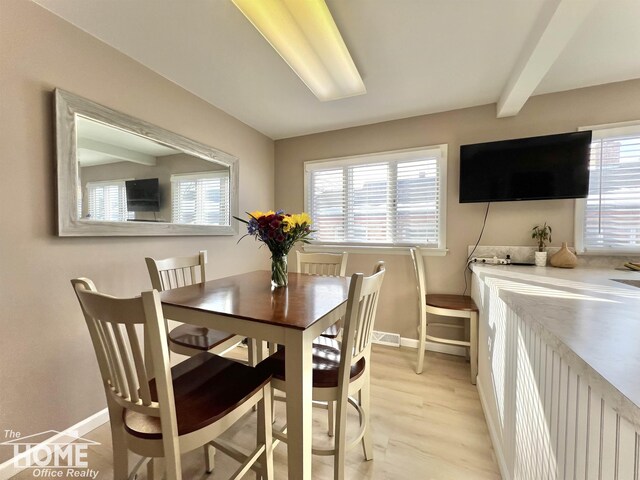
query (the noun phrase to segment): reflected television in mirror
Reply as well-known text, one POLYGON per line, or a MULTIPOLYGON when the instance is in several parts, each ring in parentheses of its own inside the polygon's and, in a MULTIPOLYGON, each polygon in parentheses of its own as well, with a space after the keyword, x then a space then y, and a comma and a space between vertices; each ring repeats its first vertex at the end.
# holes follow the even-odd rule
POLYGON ((150 179, 129 180, 125 181, 125 191, 127 199, 127 212, 160 212, 160 199, 158 178, 148 178, 150 179))

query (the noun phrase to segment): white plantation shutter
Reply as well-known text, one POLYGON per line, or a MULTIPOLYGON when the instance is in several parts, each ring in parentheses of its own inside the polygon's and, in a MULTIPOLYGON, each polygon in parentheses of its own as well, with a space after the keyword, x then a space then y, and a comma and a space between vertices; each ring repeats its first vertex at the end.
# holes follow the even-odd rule
POLYGON ((586 200, 579 202, 581 225, 576 225, 578 231, 582 232, 582 247, 578 250, 588 252, 640 252, 640 123, 639 125, 608 129, 594 130, 591 148, 589 194, 586 200))
POLYGON ((204 172, 180 175, 172 175, 171 179, 173 200, 172 205, 172 223, 208 225, 229 225, 230 221, 229 188, 229 176, 227 172, 204 172))
POLYGON ((86 186, 88 198, 88 208, 89 220, 100 221, 114 221, 118 222, 125 221, 132 216, 127 212, 127 200, 126 195, 125 180, 108 180, 110 181, 88 182, 86 186))
POLYGON ((424 149, 376 154, 335 160, 307 162, 305 166, 306 209, 312 215, 315 243, 330 244, 368 245, 390 246, 413 245, 436 248, 444 248, 444 218, 446 159, 446 145, 424 149))
POLYGON ((309 206, 305 208, 312 216, 316 239, 327 242, 343 242, 346 235, 346 199, 345 176, 342 168, 335 169, 314 171, 311 175, 311 181, 309 185, 311 189, 309 196, 310 202, 309 206))

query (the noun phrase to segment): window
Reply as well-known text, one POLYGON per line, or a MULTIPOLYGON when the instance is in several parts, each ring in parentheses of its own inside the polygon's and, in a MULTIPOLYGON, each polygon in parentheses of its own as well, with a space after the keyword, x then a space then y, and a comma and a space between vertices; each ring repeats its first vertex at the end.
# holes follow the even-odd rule
POLYGON ((171 175, 173 201, 172 206, 172 223, 189 224, 230 225, 229 196, 229 172, 220 172, 208 172, 179 175, 171 175))
POLYGON ((87 219, 97 221, 125 221, 133 216, 127 210, 127 206, 125 180, 107 180, 109 181, 87 182, 86 186, 88 198, 88 215, 87 219))
POLYGON ((446 161, 447 145, 432 147, 305 163, 305 210, 310 213, 314 221, 315 243, 326 245, 374 246, 388 247, 414 245, 436 249, 445 249, 446 161))
POLYGON ((627 124, 608 128, 592 127, 593 137, 591 148, 589 194, 587 199, 576 201, 576 250, 585 253, 640 253, 640 123, 631 125, 627 124))

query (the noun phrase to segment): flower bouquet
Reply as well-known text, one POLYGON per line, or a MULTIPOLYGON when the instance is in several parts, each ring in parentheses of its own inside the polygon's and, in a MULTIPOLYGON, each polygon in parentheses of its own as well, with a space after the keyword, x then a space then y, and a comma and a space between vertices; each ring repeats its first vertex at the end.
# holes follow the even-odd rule
POLYGON ((313 231, 311 227, 312 222, 311 218, 307 213, 293 214, 285 214, 283 210, 265 212, 257 211, 247 212, 249 220, 233 217, 241 222, 247 224, 247 234, 239 240, 247 236, 254 236, 256 240, 263 242, 270 249, 272 262, 271 273, 271 282, 274 287, 286 286, 288 282, 287 254, 297 242, 309 243, 308 238, 313 231))

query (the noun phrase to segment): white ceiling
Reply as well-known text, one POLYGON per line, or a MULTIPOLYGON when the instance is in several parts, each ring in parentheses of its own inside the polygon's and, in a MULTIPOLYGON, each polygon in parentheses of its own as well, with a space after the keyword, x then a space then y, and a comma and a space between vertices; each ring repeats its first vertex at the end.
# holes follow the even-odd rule
MULTIPOLYGON (((366 95, 329 102, 320 102, 229 0, 34 0, 41 5, 193 93, 274 139, 498 102, 542 19, 560 0, 326 0, 330 9, 366 85, 366 95)), ((533 94, 548 93, 640 77, 640 0, 600 0, 548 68, 533 94)), ((587 0, 562 0, 569 3, 588 4, 587 0)))
POLYGON ((95 121, 82 117, 77 117, 78 161, 81 167, 85 167, 125 161, 136 161, 136 157, 146 158, 147 162, 139 162, 150 166, 155 165, 155 158, 182 153, 179 151, 144 137, 95 121))

